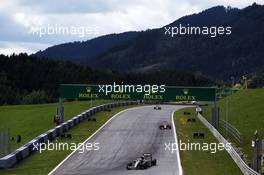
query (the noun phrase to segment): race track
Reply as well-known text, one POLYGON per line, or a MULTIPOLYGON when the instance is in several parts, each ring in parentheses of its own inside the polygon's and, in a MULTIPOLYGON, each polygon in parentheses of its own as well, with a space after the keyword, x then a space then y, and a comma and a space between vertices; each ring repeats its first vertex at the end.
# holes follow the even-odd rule
POLYGON ((165 151, 165 143, 175 143, 173 128, 170 130, 160 130, 159 126, 162 121, 168 121, 171 125, 171 116, 172 112, 185 106, 162 105, 162 110, 153 110, 153 106, 138 107, 130 109, 120 113, 107 124, 87 142, 92 143, 99 143, 100 149, 96 151, 88 151, 81 153, 76 152, 73 154, 65 161, 53 171, 49 174, 56 175, 63 175, 61 174, 74 175, 76 174, 81 175, 179 175, 179 170, 178 161, 176 152, 172 153, 168 151, 165 151), (142 155, 142 153, 153 153, 153 158, 157 159, 157 165, 146 170, 126 170, 126 164, 136 158, 142 155))

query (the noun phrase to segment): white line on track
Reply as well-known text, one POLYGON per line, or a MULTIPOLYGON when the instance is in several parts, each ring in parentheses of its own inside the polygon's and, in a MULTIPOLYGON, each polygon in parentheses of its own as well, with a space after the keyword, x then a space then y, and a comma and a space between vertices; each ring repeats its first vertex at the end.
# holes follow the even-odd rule
POLYGON ((80 145, 79 146, 77 149, 72 152, 62 161, 47 175, 52 175, 52 173, 53 173, 66 161, 77 151, 79 150, 81 146, 87 142, 94 136, 103 128, 111 121, 115 118, 122 113, 127 112, 125 111, 133 110, 137 108, 141 108, 150 107, 148 106, 145 106, 141 107, 135 107, 127 109, 124 110, 119 112, 112 117, 105 123, 95 132, 87 139, 80 145))
POLYGON ((177 158, 178 162, 177 160, 178 163, 179 175, 183 175, 182 167, 180 159, 180 154, 179 150, 178 141, 177 137, 175 124, 174 121, 174 112, 176 111, 172 112, 171 116, 172 120, 174 134, 175 142, 177 149, 176 147, 177 151, 177 158))

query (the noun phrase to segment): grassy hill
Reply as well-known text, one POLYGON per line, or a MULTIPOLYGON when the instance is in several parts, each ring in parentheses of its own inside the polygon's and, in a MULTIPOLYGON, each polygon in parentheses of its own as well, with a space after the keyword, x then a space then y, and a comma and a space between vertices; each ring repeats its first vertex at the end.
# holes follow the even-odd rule
MULTIPOLYGON (((53 118, 56 112, 57 104, 53 103, 52 104, 32 105, 24 105, 4 106, 0 106, 0 131, 9 128, 10 130, 10 137, 14 136, 15 138, 18 134, 22 136, 22 142, 18 144, 16 141, 11 142, 11 151, 21 146, 32 139, 38 136, 42 133, 54 127, 55 125, 53 121, 53 118)), ((110 103, 110 101, 104 100, 98 100, 93 102, 87 101, 80 101, 68 102, 64 103, 65 113, 65 120, 69 119, 78 114, 90 108, 90 107, 105 103, 110 103)))
MULTIPOLYGON (((181 162, 183 167, 184 175, 192 175, 196 174, 203 175, 226 175, 232 173, 232 175, 240 175, 242 174, 240 170, 226 151, 216 151, 214 154, 209 151, 201 150, 188 150, 186 151, 180 151, 181 162)), ((177 132, 177 136, 179 140, 184 143, 197 143, 201 144, 206 143, 210 144, 211 143, 218 143, 218 141, 212 134, 204 124, 198 119, 193 123, 187 122, 187 118, 192 118, 195 116, 195 112, 194 108, 186 108, 175 112, 174 117, 177 132), (205 139, 194 139, 192 135, 195 132, 201 132, 205 134, 205 139), (192 115, 184 115, 184 112, 190 112, 192 115)))
MULTIPOLYGON (((223 99, 218 102, 218 106, 220 107, 220 119, 226 120, 226 111, 228 111, 227 119, 229 123, 236 127, 240 131, 243 136, 244 140, 243 144, 239 145, 242 149, 244 153, 248 154, 248 159, 251 163, 252 159, 252 151, 251 142, 253 138, 254 132, 257 130, 262 140, 264 137, 264 107, 263 103, 264 97, 264 88, 260 89, 254 89, 242 90, 228 97, 223 99)), ((209 111, 207 108, 206 117, 211 116, 209 111)), ((226 136, 228 138, 232 140, 232 137, 226 136)), ((222 134, 225 135, 225 133, 222 129, 222 134)))
MULTIPOLYGON (((3 169, 5 170, 0 169, 0 175, 11 175, 9 174, 17 175, 45 175, 49 173, 53 169, 64 159, 71 153, 71 150, 66 149, 64 150, 51 150, 53 151, 46 150, 42 153, 36 152, 26 159, 22 161, 18 164, 12 168, 8 169, 3 169)), ((123 106, 115 108, 110 112, 106 111, 102 111, 94 115, 93 118, 96 118, 96 122, 90 122, 86 120, 82 122, 67 132, 66 134, 72 134, 72 139, 66 138, 58 138, 56 143, 71 144, 73 143, 78 144, 82 143, 89 137, 114 115, 119 112, 128 108, 132 107, 134 106, 123 106)), ((81 105, 82 107, 82 104, 78 103, 81 105)), ((78 104, 75 105, 78 106, 78 104)))

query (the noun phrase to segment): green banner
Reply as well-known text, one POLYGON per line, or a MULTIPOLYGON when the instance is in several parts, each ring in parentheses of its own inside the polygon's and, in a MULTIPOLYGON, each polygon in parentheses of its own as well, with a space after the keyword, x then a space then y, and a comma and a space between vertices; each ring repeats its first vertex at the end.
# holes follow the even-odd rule
POLYGON ((216 97, 216 88, 212 87, 184 87, 164 86, 159 89, 158 87, 153 87, 150 91, 148 86, 146 89, 149 91, 144 91, 143 85, 136 88, 134 85, 122 85, 127 86, 126 90, 120 91, 114 91, 110 86, 102 88, 102 85, 90 85, 64 84, 60 85, 60 97, 68 99, 105 99, 128 100, 146 100, 169 101, 215 101, 216 97), (107 87, 108 89, 107 93, 106 91, 107 87))

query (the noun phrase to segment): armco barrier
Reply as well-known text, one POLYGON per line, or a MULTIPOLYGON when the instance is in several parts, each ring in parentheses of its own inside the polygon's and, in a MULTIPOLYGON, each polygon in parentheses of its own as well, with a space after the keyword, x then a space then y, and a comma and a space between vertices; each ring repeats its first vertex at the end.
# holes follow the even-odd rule
POLYGON ((137 104, 137 102, 131 101, 132 102, 128 102, 114 103, 102 105, 89 109, 82 113, 65 122, 60 125, 55 127, 56 128, 51 129, 32 140, 18 149, 2 158, 0 158, 0 169, 10 168, 12 167, 22 160, 28 157, 32 153, 34 152, 34 146, 35 146, 40 143, 45 143, 53 140, 60 136, 62 133, 66 132, 71 128, 83 121, 97 112, 102 111, 106 108, 112 108, 120 106, 130 105, 137 104))
MULTIPOLYGON (((259 175, 259 173, 250 168, 243 160, 233 147, 231 147, 231 149, 227 151, 237 165, 240 169, 243 174, 246 175, 259 175)), ((198 117, 202 122, 212 133, 218 140, 220 143, 227 144, 228 142, 209 122, 200 114, 197 114, 198 117)))
MULTIPOLYGON (((56 138, 56 130, 55 129, 51 129, 46 132, 46 133, 49 140, 54 140, 52 139, 56 138)), ((65 131, 67 131, 66 129, 65 131)))

